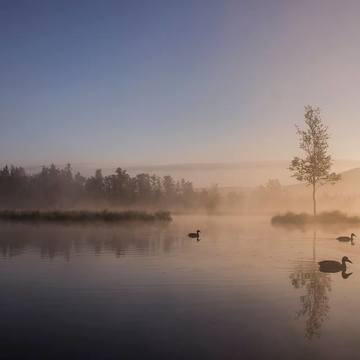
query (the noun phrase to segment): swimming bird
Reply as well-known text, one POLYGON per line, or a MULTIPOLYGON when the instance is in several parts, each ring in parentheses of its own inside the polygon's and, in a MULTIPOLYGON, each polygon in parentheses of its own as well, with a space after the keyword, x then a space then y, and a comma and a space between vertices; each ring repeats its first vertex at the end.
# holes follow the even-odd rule
POLYGON ((348 242, 350 241, 353 245, 353 238, 357 236, 353 233, 351 233, 350 237, 346 236, 343 236, 337 237, 337 240, 341 242, 348 242))
POLYGON ((346 271, 346 262, 352 263, 352 261, 346 256, 344 256, 341 263, 337 261, 332 260, 328 260, 322 261, 318 263, 320 266, 320 270, 321 272, 332 273, 336 273, 341 271, 344 272, 346 271))
POLYGON ((188 237, 193 238, 195 238, 199 239, 200 230, 197 230, 196 233, 190 233, 189 232, 188 237))

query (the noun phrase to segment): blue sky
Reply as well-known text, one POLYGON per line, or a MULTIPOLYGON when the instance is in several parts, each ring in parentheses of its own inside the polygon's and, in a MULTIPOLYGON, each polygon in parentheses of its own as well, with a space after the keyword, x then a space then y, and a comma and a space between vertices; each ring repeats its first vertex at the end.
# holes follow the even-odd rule
POLYGON ((156 1, 74 1, 0 0, 0 146, 1 162, 12 162, 27 165, 57 162, 119 164, 150 164, 289 159, 296 151, 295 123, 301 123, 304 104, 320 105, 333 135, 332 148, 336 158, 360 159, 355 133, 360 131, 359 112, 359 51, 360 29, 358 22, 359 6, 356 1, 339 2, 322 0, 297 2, 281 1, 214 1, 210 0, 156 1))

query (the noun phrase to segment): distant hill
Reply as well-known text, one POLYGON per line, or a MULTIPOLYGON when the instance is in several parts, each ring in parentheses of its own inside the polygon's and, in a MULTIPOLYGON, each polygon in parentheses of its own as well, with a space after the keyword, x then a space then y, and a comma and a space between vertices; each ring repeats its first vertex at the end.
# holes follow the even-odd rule
MULTIPOLYGON (((333 185, 329 184, 319 187, 318 192, 319 194, 326 193, 330 195, 341 194, 346 195, 350 195, 360 194, 360 168, 353 168, 355 169, 348 170, 341 173, 341 180, 333 185)), ((288 191, 294 192, 301 193, 309 190, 307 186, 303 184, 296 184, 294 185, 289 185, 286 187, 288 191)))

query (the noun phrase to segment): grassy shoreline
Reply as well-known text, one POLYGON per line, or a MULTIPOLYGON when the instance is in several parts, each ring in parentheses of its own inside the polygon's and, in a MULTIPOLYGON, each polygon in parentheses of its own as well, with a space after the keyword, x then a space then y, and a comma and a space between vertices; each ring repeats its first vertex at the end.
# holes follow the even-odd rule
POLYGON ((288 212, 284 214, 276 215, 271 218, 271 225, 296 225, 319 224, 356 224, 360 225, 360 217, 356 216, 350 216, 345 213, 338 211, 333 211, 331 212, 323 212, 319 214, 315 217, 312 215, 305 213, 295 214, 297 213, 288 212))
POLYGON ((81 210, 54 210, 50 211, 30 210, 0 210, 0 220, 13 221, 39 222, 43 221, 50 222, 98 222, 96 221, 109 222, 136 221, 170 221, 172 220, 170 212, 166 211, 149 212, 143 211, 109 211, 105 210, 101 211, 81 210))

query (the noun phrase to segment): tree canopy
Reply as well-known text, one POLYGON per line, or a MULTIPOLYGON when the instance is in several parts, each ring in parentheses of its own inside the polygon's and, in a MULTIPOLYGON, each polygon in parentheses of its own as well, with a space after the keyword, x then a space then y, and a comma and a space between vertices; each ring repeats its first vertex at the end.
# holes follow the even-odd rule
POLYGON ((296 126, 300 141, 299 142, 299 148, 303 151, 304 155, 302 158, 296 156, 292 161, 289 168, 293 176, 299 181, 312 186, 313 190, 313 205, 314 215, 316 215, 316 185, 323 185, 326 183, 334 183, 340 179, 340 175, 330 171, 333 164, 331 156, 328 152, 329 146, 328 141, 329 139, 328 128, 323 122, 321 118, 320 109, 316 107, 306 106, 304 115, 305 125, 305 129, 301 129, 297 126, 296 126))

